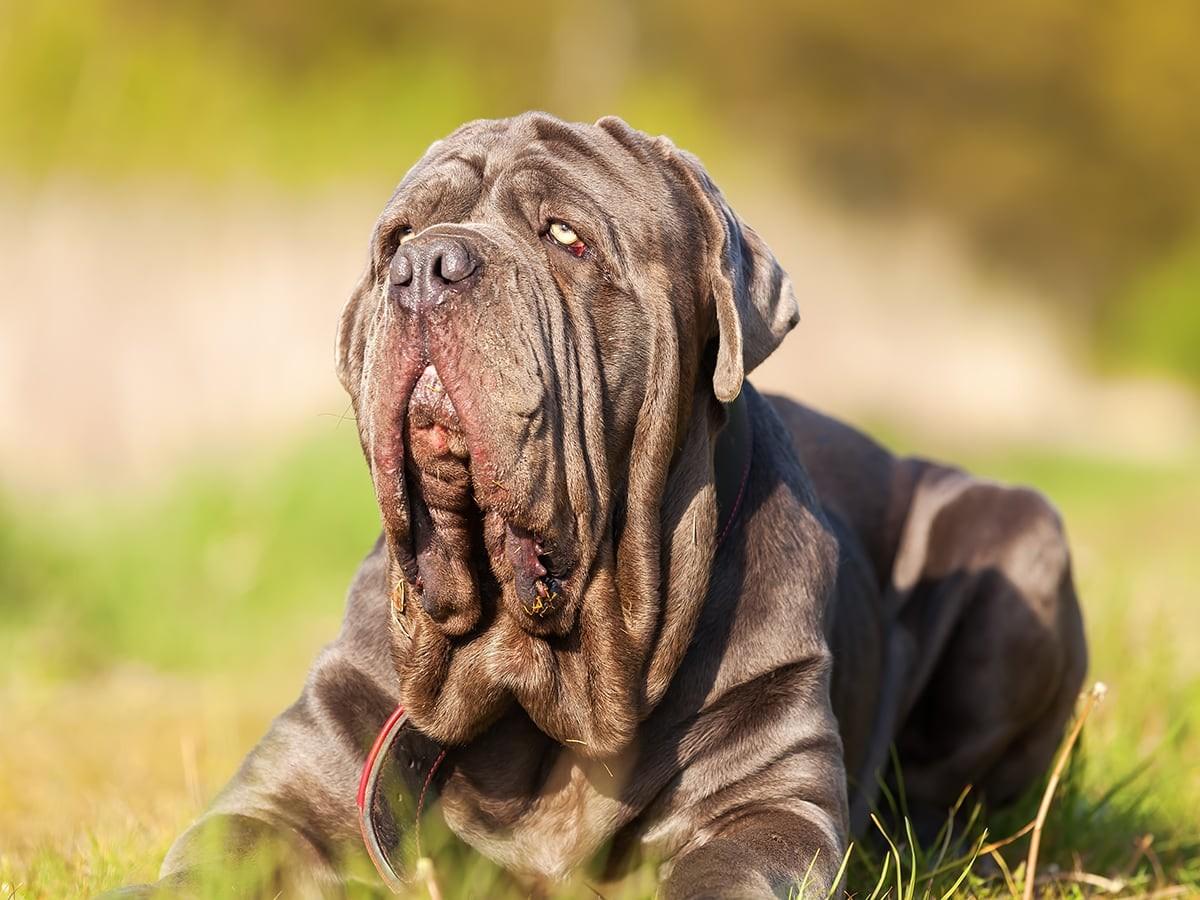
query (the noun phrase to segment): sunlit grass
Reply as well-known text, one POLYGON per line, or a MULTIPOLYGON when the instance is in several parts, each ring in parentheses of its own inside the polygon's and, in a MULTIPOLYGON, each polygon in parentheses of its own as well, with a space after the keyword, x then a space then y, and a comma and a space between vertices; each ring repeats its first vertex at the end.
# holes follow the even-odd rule
MULTIPOLYGON (((5 738, 0 744, 0 877, 23 897, 82 897, 116 884, 151 879, 169 842, 205 804, 273 716, 297 693, 311 655, 337 631, 346 584, 376 535, 377 517, 352 428, 332 425, 290 451, 196 467, 160 488, 131 495, 101 488, 69 503, 11 496, 0 514, 0 704, 5 738)), ((1200 890, 1200 697, 1200 554, 1195 553, 1195 510, 1200 509, 1200 464, 1154 466, 1012 451, 967 461, 978 471, 1044 489, 1062 508, 1073 544, 1092 652, 1091 676, 1110 685, 1109 698, 1092 716, 1048 817, 1039 864, 1039 889, 1068 897, 1102 890, 1066 877, 1076 872, 1121 885, 1122 893, 1200 890)), ((950 840, 920 848, 900 826, 890 828, 895 850, 877 833, 861 836, 847 862, 847 888, 857 896, 939 896, 953 886, 980 896, 1007 896, 1022 883, 1027 836, 967 864, 974 849, 1018 833, 1035 815, 1041 788, 1012 810, 971 823, 972 797, 966 795, 950 840)), ((494 870, 446 838, 429 840, 437 884, 446 897, 500 895, 494 870)), ((597 886, 607 898, 649 896, 653 872, 641 872, 625 885, 597 886)), ((884 799, 881 821, 903 821, 884 799)))

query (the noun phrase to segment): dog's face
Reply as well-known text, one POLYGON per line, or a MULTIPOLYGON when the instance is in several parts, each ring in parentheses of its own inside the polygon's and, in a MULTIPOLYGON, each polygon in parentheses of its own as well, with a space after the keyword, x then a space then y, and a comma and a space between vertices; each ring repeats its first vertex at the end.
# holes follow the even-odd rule
POLYGON ((796 320, 787 279, 759 239, 737 222, 696 162, 663 139, 652 139, 611 118, 587 127, 531 114, 508 120, 471 123, 433 146, 399 186, 375 227, 368 270, 344 313, 338 344, 338 371, 351 396, 380 508, 391 567, 395 654, 403 701, 421 730, 447 743, 468 740, 517 701, 544 732, 597 756, 618 750, 662 691, 686 647, 707 582, 716 519, 712 485, 712 440, 721 419, 717 402, 737 396, 743 373, 767 355, 796 320), (686 514, 694 537, 688 550, 670 553, 670 532, 686 514), (688 582, 686 591, 668 591, 671 579, 688 582))

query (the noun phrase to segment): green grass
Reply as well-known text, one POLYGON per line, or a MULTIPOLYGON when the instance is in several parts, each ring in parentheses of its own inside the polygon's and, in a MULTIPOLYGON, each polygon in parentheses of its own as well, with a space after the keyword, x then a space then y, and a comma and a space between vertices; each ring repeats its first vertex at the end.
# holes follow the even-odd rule
MULTIPOLYGON (((10 496, 0 507, 0 688, 5 738, 0 744, 0 884, 0 897, 85 897, 104 887, 152 878, 165 848, 228 776, 270 719, 298 690, 309 659, 337 630, 345 586, 375 537, 377 517, 352 427, 334 424, 289 450, 196 466, 153 490, 96 489, 68 500, 10 496)), ((1059 503, 1071 534, 1092 652, 1091 677, 1109 684, 1109 696, 1091 717, 1047 821, 1038 874, 1059 871, 1061 880, 1041 886, 1057 897, 1098 891, 1064 877, 1076 871, 1119 881, 1125 894, 1200 887, 1200 554, 1196 554, 1196 510, 1200 509, 1200 467, 1195 459, 1159 466, 1013 451, 966 461, 983 474, 1036 485, 1059 503)), ((922 849, 902 833, 860 839, 847 863, 847 888, 860 897, 939 896, 954 886, 979 896, 1007 896, 1022 881, 1027 837, 969 864, 974 846, 1014 834, 1034 816, 1040 789, 1014 809, 971 824, 971 797, 964 800, 954 840, 922 849)), ((500 896, 493 868, 431 835, 436 874, 445 896, 500 896)), ((605 897, 647 896, 653 879, 643 871, 625 885, 602 887, 605 897)))
POLYGON ((0 508, 0 590, 9 600, 0 610, 5 664, 26 674, 72 679, 100 671, 117 660, 135 660, 167 672, 200 673, 231 657, 241 657, 267 632, 283 637, 315 616, 330 621, 340 613, 340 599, 357 562, 369 550, 379 523, 352 424, 347 423, 277 459, 258 459, 239 465, 214 463, 191 471, 150 496, 107 495, 46 510, 0 508))
POLYGON ((1200 385, 1200 353, 1195 352, 1200 343, 1200 305, 1196 301, 1200 288, 1200 236, 1193 235, 1165 253, 1154 264, 1145 266, 1109 310, 1100 335, 1099 347, 1102 360, 1113 365, 1140 370, 1152 374, 1172 374, 1187 380, 1193 385, 1200 385))

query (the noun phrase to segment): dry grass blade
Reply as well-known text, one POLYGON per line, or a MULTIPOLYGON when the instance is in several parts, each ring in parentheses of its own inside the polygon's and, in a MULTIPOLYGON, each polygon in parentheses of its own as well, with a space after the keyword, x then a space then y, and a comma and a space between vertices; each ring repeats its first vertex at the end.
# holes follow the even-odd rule
POLYGON ((435 868, 432 859, 428 857, 420 857, 416 863, 415 872, 418 880, 424 883, 428 892, 430 900, 442 900, 442 894, 436 878, 435 868))
POLYGON ((1167 900, 1171 898, 1187 896, 1195 896, 1195 892, 1193 888, 1182 885, 1178 885, 1170 887, 1159 889, 1142 896, 1140 900, 1167 900))
POLYGON ((1036 868, 1042 832, 1054 795, 1071 752, 1081 733, 1083 727, 1094 706, 1100 701, 1108 690, 1102 682, 1096 682, 1088 693, 1084 707, 1064 742, 1058 758, 1046 787, 1034 824, 1025 873, 1023 900, 1032 900, 1034 890, 1036 883, 1036 868))
POLYGON ((1079 871, 1072 871, 1068 872, 1058 872, 1040 876, 1036 880, 1036 884, 1043 884, 1066 883, 1087 885, 1107 893, 1119 893, 1125 890, 1126 884, 1121 880, 1107 878, 1097 874, 1079 871))
POLYGON ((1152 834, 1144 834, 1135 839, 1133 854, 1121 873, 1122 877, 1128 878, 1135 870, 1138 863, 1145 855, 1146 851, 1153 839, 1152 834))
POLYGON ((1009 867, 1003 857, 998 851, 993 849, 988 852, 999 869, 1004 879, 1011 896, 1015 897, 1019 892, 1009 867))
POLYGON ((1152 845, 1153 836, 1150 836, 1150 840, 1145 843, 1143 851, 1149 861, 1154 871, 1157 884, 1161 885, 1165 883, 1167 879, 1166 873, 1158 856, 1152 845))
MULTIPOLYGON (((605 761, 600 760, 600 763, 610 778, 615 780, 615 776, 612 770, 605 761)), ((572 739, 568 738, 563 740, 567 743, 578 744, 585 747, 589 746, 586 742, 580 739, 572 739)))
POLYGON ((1036 824, 1036 820, 1028 823, 1016 832, 1006 838, 994 842, 985 846, 980 850, 981 854, 990 854, 1014 842, 1032 831, 1036 824))

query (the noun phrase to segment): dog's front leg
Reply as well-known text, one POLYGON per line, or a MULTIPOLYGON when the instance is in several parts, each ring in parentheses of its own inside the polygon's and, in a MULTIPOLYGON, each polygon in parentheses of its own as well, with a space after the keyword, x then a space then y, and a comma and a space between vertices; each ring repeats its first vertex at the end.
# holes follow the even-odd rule
MULTIPOLYGON (((118 892, 112 896, 234 896, 252 898, 341 896, 346 880, 360 874, 374 878, 360 838, 356 800, 360 772, 374 737, 397 701, 387 676, 389 662, 386 652, 364 653, 356 622, 350 616, 342 637, 316 660, 300 699, 274 721, 270 729, 208 811, 175 842, 164 861, 158 883, 118 892)), ((436 749, 418 733, 405 730, 393 746, 386 795, 407 806, 396 814, 388 850, 400 845, 405 825, 413 822, 414 797, 436 749)))
POLYGON ((340 874, 313 841, 269 814, 208 813, 176 841, 163 868, 162 877, 152 884, 131 886, 104 894, 100 900, 127 900, 162 897, 181 898, 228 896, 252 898, 268 897, 327 898, 341 895, 340 874))
POLYGON ((804 809, 805 803, 791 809, 765 805, 739 809, 724 822, 716 823, 718 830, 710 839, 688 851, 676 862, 660 896, 667 900, 699 900, 703 898, 726 900, 758 900, 768 898, 826 897, 836 877, 844 851, 843 842, 828 816, 818 808, 804 809))
POLYGON ((684 746, 695 740, 702 749, 690 762, 676 789, 674 811, 659 825, 657 836, 673 847, 661 896, 673 900, 704 898, 795 898, 802 885, 804 896, 824 898, 836 879, 845 851, 848 824, 845 772, 841 742, 829 698, 830 655, 820 647, 811 654, 725 691, 698 717, 684 746))

